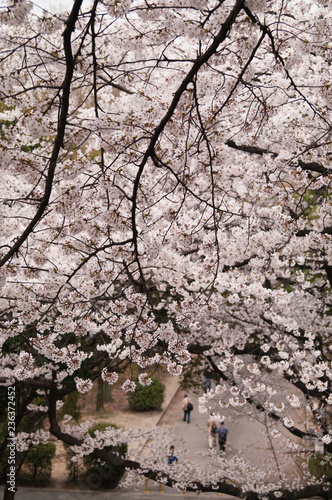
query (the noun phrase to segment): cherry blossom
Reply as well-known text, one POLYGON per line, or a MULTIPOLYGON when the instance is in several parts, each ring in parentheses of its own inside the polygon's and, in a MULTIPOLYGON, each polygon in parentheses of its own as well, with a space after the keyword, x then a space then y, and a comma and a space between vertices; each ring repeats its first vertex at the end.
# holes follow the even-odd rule
MULTIPOLYGON (((332 17, 327 1, 271 0, 191 1, 96 0, 92 3, 73 0, 70 12, 38 17, 25 0, 18 0, 1 9, 0 140, 1 165, 0 242, 0 384, 5 389, 13 383, 29 392, 28 412, 46 410, 50 434, 70 445, 77 458, 90 453, 99 460, 118 461, 119 457, 105 456, 104 446, 131 441, 129 431, 110 429, 92 439, 86 423, 75 424, 65 416, 59 423, 59 406, 71 389, 86 395, 99 378, 114 385, 125 372, 124 392, 135 391, 137 367, 140 385, 148 385, 158 365, 176 377, 214 371, 217 386, 199 398, 199 412, 221 414, 225 408, 260 419, 270 437, 279 439, 300 459, 319 426, 326 452, 331 452, 331 430, 327 417, 331 404, 331 316, 332 248, 330 62, 332 17)), ((218 471, 206 472, 195 463, 169 471, 164 462, 166 451, 160 444, 167 430, 153 429, 146 453, 122 459, 129 472, 125 484, 153 477, 182 491, 216 491, 254 498, 298 498, 331 494, 331 484, 314 482, 305 465, 297 478, 268 475, 278 469, 278 459, 264 471, 244 461, 239 453, 228 461, 218 458, 218 471)), ((21 450, 40 437, 24 431, 16 439, 21 450)), ((141 431, 137 440, 146 443, 147 434, 141 431)))
POLYGON ((91 380, 85 380, 78 377, 75 378, 76 386, 77 390, 81 393, 83 394, 91 390, 93 385, 91 380))

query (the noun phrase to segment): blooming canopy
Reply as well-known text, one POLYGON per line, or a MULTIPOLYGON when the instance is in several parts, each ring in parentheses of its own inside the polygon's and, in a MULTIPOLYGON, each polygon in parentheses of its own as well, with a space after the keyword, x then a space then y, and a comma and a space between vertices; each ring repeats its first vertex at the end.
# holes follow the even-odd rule
MULTIPOLYGON (((72 389, 87 393, 99 375, 105 383, 115 383, 122 368, 131 363, 142 369, 139 381, 127 379, 122 388, 134 392, 137 383, 150 385, 149 368, 163 364, 174 377, 191 367, 193 356, 211 369, 230 387, 227 403, 221 386, 199 402, 203 412, 207 405, 254 406, 299 438, 312 438, 310 429, 297 427, 293 417, 294 409, 309 411, 312 426, 321 426, 326 450, 332 445, 327 417, 331 404, 331 286, 332 282, 331 115, 331 14, 326 1, 271 0, 147 1, 95 0, 89 4, 74 0, 69 13, 39 17, 30 13, 29 2, 18 0, 1 11, 0 94, 1 203, 0 208, 0 308, 1 384, 20 384, 30 389, 32 400, 36 390, 43 390, 52 433, 81 453, 103 458, 101 441, 96 442, 82 430, 58 422, 57 403, 72 389)), ((195 484, 179 466, 172 479, 153 451, 144 463, 123 459, 122 464, 137 473, 157 477, 183 488, 225 492, 243 497, 250 491, 255 499, 275 495, 290 499, 302 489, 298 484, 255 482, 257 471, 252 472, 239 460, 229 464, 228 475, 237 468, 242 477, 239 487, 228 484, 223 475, 206 478, 200 470, 195 484)), ((302 495, 326 495, 332 486, 308 478, 302 495)), ((101 439, 125 441, 131 434, 112 429, 101 439)))

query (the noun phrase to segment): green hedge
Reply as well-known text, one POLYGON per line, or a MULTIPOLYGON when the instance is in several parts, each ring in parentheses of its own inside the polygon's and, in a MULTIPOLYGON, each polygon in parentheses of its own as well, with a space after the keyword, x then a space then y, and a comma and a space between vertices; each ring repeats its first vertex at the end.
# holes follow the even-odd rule
POLYGON ((153 382, 150 386, 142 386, 141 384, 137 383, 135 392, 129 393, 128 396, 129 408, 135 411, 139 411, 160 410, 164 399, 164 386, 157 378, 152 378, 153 382))
POLYGON ((47 482, 51 478, 52 466, 52 460, 55 456, 56 448, 55 444, 50 442, 46 444, 40 443, 36 445, 31 446, 26 456, 24 463, 24 472, 22 475, 23 478, 36 484, 41 483, 47 482))
POLYGON ((309 470, 310 475, 314 477, 319 481, 324 475, 330 482, 332 479, 332 454, 323 455, 319 453, 310 456, 308 464, 309 470))

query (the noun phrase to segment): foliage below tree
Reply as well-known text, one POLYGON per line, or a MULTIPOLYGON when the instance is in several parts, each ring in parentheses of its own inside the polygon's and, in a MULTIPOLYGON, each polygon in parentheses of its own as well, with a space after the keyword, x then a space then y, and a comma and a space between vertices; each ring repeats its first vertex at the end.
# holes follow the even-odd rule
MULTIPOLYGON (((12 466, 15 466, 15 477, 18 481, 21 477, 22 469, 29 458, 34 456, 35 446, 30 453, 32 442, 29 438, 29 432, 38 437, 38 443, 46 445, 45 438, 48 434, 43 431, 42 426, 45 416, 44 408, 38 405, 42 400, 36 393, 34 389, 18 385, 15 388, 15 395, 8 398, 8 391, 7 387, 0 387, 0 399, 2 411, 0 422, 0 482, 8 485, 7 479, 12 466), (17 435, 23 435, 27 437, 23 447, 14 447, 13 425, 17 435), (14 407, 10 406, 9 402, 15 402, 14 407)), ((37 469, 35 471, 35 479, 33 479, 33 474, 28 476, 30 480, 34 480, 38 481, 41 475, 37 469)), ((51 442, 51 449, 54 445, 51 442)), ((47 473, 44 479, 47 480, 47 473)), ((41 448, 40 453, 43 453, 41 448)))
POLYGON ((32 483, 37 484, 47 483, 51 477, 52 469, 52 461, 55 455, 56 447, 54 443, 50 442, 45 444, 41 443, 37 445, 32 445, 29 450, 25 458, 24 467, 23 471, 22 478, 32 482, 32 483))
POLYGON ((310 456, 309 461, 309 470, 311 475, 317 480, 321 480, 326 479, 331 482, 332 480, 332 456, 329 454, 324 455, 320 453, 317 453, 310 456))
POLYGON ((164 399, 164 393, 165 387, 159 379, 152 377, 151 380, 152 381, 150 385, 145 385, 137 384, 134 392, 129 393, 128 396, 129 408, 135 411, 139 411, 160 410, 164 399))

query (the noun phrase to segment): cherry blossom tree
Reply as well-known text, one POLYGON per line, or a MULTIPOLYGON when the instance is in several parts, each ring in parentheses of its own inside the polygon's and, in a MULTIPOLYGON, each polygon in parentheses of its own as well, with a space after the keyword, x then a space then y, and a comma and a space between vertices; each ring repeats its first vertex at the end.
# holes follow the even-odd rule
MULTIPOLYGON (((174 377, 191 368, 193 356, 220 375, 220 384, 200 399, 200 411, 222 412, 225 405, 240 409, 254 408, 304 442, 313 437, 317 426, 327 454, 332 452, 332 437, 327 416, 331 408, 331 287, 332 283, 331 114, 331 11, 326 0, 194 0, 95 0, 88 5, 79 0, 73 0, 69 13, 33 15, 29 1, 11 0, 1 11, 1 225, 0 241, 1 321, 1 385, 25 388, 30 411, 47 411, 50 433, 70 446, 78 459, 85 454, 128 468, 127 483, 146 476, 181 489, 222 492, 249 499, 331 497, 331 484, 326 480, 306 477, 269 481, 268 472, 252 467, 240 458, 224 461, 216 474, 179 464, 171 473, 165 464, 165 429, 151 429, 151 453, 134 460, 107 453, 102 448, 133 440, 131 431, 111 428, 93 438, 87 433, 88 423, 79 426, 57 416, 64 396, 75 388, 86 394, 98 377, 113 385, 122 369, 135 363, 142 371, 138 382, 130 378, 122 385, 125 392, 150 383, 150 367, 163 364, 174 377), (310 424, 299 428, 293 419, 294 409, 302 409, 310 424), (36 395, 45 399, 42 408, 30 406, 36 395)), ((17 434, 16 444, 18 451, 47 438, 45 431, 17 434)), ((135 432, 135 440, 148 438, 145 430, 135 432)))

